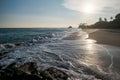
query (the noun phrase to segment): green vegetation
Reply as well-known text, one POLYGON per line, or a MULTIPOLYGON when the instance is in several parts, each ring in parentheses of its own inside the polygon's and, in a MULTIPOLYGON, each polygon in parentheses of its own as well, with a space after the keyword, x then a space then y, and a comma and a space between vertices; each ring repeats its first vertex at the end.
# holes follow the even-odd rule
POLYGON ((105 19, 104 17, 104 21, 100 16, 99 21, 92 25, 88 25, 84 24, 84 23, 79 25, 78 28, 93 28, 106 29, 120 29, 120 13, 116 15, 114 20, 113 17, 110 17, 110 20, 112 21, 107 21, 106 17, 105 19))

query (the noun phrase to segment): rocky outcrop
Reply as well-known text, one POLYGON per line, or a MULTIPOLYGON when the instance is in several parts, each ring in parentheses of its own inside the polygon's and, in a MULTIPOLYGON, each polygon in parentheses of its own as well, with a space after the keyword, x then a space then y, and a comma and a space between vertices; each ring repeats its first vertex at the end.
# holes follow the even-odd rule
POLYGON ((69 26, 68 29, 72 28, 72 26, 69 26))
POLYGON ((49 68, 46 70, 41 72, 40 75, 42 78, 42 80, 69 80, 69 79, 68 75, 64 72, 56 68, 52 67, 50 68, 49 68))
POLYGON ((29 74, 38 74, 38 72, 37 68, 38 68, 37 64, 33 62, 28 62, 30 63, 26 63, 18 68, 20 69, 20 70, 29 74))
POLYGON ((51 67, 43 71, 38 71, 37 68, 38 68, 37 64, 33 62, 28 62, 30 63, 25 63, 25 64, 19 67, 16 67, 14 62, 13 64, 12 64, 7 67, 8 68, 2 69, 0 71, 0 80, 68 80, 69 78, 69 77, 66 73, 61 70, 58 69, 54 67, 51 67))
POLYGON ((14 47, 15 49, 15 45, 14 44, 10 44, 9 43, 5 44, 0 44, 0 59, 4 57, 5 56, 7 56, 5 55, 13 50, 14 47))

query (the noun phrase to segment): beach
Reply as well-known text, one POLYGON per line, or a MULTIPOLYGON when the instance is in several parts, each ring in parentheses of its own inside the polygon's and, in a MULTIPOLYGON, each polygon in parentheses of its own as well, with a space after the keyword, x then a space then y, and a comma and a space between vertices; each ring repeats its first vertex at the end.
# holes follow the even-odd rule
POLYGON ((84 31, 86 31, 89 35, 89 39, 93 39, 97 41, 98 44, 104 44, 116 46, 120 46, 120 30, 118 29, 84 29, 84 31))
MULTIPOLYGON (((111 55, 111 62, 113 63, 112 66, 113 70, 116 70, 119 74, 120 70, 119 68, 120 68, 119 62, 120 64, 119 60, 120 62, 120 56, 119 58, 120 55, 118 50, 120 46, 120 30, 118 29, 85 29, 83 30, 89 34, 89 37, 87 38, 96 40, 96 42, 98 45, 102 45, 103 47, 107 47, 103 49, 106 49, 106 52, 111 55), (108 48, 111 47, 111 49, 108 48), (112 51, 113 50, 115 51, 112 51)), ((101 59, 106 63, 103 63, 103 65, 108 63, 108 61, 107 61, 109 57, 108 56, 104 57, 105 56, 103 53, 102 57, 103 55, 104 59, 101 59)))
MULTIPOLYGON (((112 70, 112 72, 117 71, 119 74, 120 70, 120 66, 119 63, 120 59, 119 55, 120 56, 119 52, 120 40, 120 30, 108 29, 84 29, 83 31, 87 32, 88 34, 88 38, 85 39, 88 40, 86 39, 90 40, 88 39, 92 40, 92 39, 96 41, 96 43, 94 43, 94 44, 90 49, 91 51, 89 52, 87 56, 89 56, 89 54, 92 55, 89 53, 94 53, 95 51, 96 48, 98 48, 100 48, 98 49, 102 51, 99 51, 94 54, 92 54, 93 62, 97 62, 95 61, 96 57, 96 53, 98 53, 97 56, 98 58, 99 56, 98 61, 102 61, 102 63, 96 63, 100 66, 104 68, 106 67, 107 69, 107 66, 109 70, 110 68, 109 72, 111 73, 112 70), (92 48, 94 50, 91 50, 92 48), (95 60, 94 58, 95 55, 95 60), (96 47, 95 49, 94 47, 95 47, 96 47)), ((79 40, 80 38, 80 37, 76 31, 75 33, 73 33, 67 37, 63 39, 66 40, 79 40)), ((112 79, 115 80, 117 79, 117 75, 116 77, 115 75, 116 79, 112 79)), ((90 62, 86 63, 89 64, 89 63, 90 62)), ((93 64, 94 66, 94 63, 93 64)))
MULTIPOLYGON (((101 30, 95 29, 84 30, 80 29, 6 29, 2 30, 1 28, 1 31, 6 31, 6 33, 2 32, 1 33, 1 38, 2 36, 1 43, 0 48, 1 52, 0 67, 0 74, 4 73, 6 73, 1 76, 2 80, 9 80, 9 78, 12 80, 15 76, 13 75, 17 75, 17 79, 20 80, 28 78, 28 79, 33 80, 46 80, 44 79, 51 80, 118 80, 120 79, 119 74, 120 67, 119 63, 120 59, 119 55, 120 51, 119 47, 115 47, 115 46, 99 44, 95 43, 96 42, 94 41, 98 39, 92 40, 93 38, 89 37, 91 34, 101 30), (15 42, 11 43, 10 43, 14 38, 15 42), (11 38, 8 40, 9 37, 13 37, 11 38), (23 42, 18 42, 18 41, 22 41, 23 42), (8 75, 13 74, 10 76, 8 75), (17 35, 15 36, 12 35, 17 35)), ((106 31, 103 30, 105 34, 106 31)), ((99 33, 98 37, 101 34, 99 33)), ((111 32, 109 33, 113 33, 115 32, 111 32)))

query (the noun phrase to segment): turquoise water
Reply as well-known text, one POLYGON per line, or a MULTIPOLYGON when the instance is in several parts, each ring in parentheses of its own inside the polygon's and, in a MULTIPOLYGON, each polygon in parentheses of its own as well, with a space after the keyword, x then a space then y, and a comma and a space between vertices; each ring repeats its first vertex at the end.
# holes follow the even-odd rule
POLYGON ((59 29, 51 28, 53 29, 47 28, 0 28, 0 44, 3 43, 11 43, 12 41, 12 43, 16 42, 27 41, 25 40, 30 40, 37 37, 37 36, 44 37, 49 36, 56 33, 65 31, 66 30, 68 29, 59 29))

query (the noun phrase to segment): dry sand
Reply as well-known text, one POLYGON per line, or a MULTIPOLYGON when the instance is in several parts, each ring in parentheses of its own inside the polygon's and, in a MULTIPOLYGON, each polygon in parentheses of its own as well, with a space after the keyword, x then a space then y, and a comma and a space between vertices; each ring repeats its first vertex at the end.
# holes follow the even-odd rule
POLYGON ((118 29, 84 29, 84 31, 86 31, 89 35, 89 39, 93 39, 97 41, 98 44, 105 44, 109 45, 118 46, 120 47, 120 29, 116 30, 118 29))

